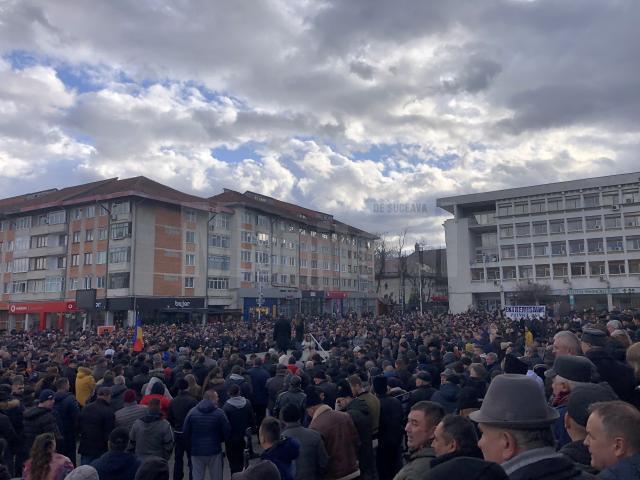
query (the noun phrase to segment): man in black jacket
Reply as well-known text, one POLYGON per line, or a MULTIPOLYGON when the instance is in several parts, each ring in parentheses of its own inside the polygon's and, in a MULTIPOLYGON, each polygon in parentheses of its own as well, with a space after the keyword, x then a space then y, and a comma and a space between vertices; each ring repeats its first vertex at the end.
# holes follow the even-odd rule
POLYGON ((436 458, 431 461, 432 468, 457 457, 473 457, 483 459, 482 451, 477 446, 478 439, 476 430, 474 425, 468 418, 456 415, 448 414, 440 421, 434 432, 434 438, 432 445, 436 454, 436 458))
POLYGON ((278 350, 286 352, 289 348, 289 346, 291 339, 291 323, 284 317, 280 317, 274 324, 273 338, 276 343, 278 350))
POLYGON ((56 392, 54 399, 54 410, 56 414, 59 428, 63 437, 63 441, 57 445, 58 452, 66 456, 76 465, 76 435, 77 419, 79 412, 79 406, 74 396, 70 391, 70 383, 67 377, 61 377, 55 382, 56 392))
POLYGON ((137 471, 142 462, 135 455, 125 451, 129 441, 129 430, 125 427, 118 427, 113 430, 109 437, 109 451, 96 460, 91 464, 98 473, 100 480, 134 480, 137 471))
POLYGON ((432 387, 432 378, 430 372, 423 371, 418 373, 416 377, 416 389, 411 392, 409 398, 408 407, 412 406, 416 403, 420 401, 427 401, 431 400, 432 396, 436 391, 436 389, 432 387))
POLYGON ((111 389, 108 387, 99 387, 96 401, 84 407, 80 414, 79 420, 80 426, 80 441, 78 451, 81 456, 81 465, 88 465, 108 451, 108 442, 109 436, 115 425, 115 416, 113 410, 110 405, 111 389))
POLYGON ((25 411, 23 416, 24 422, 23 434, 24 444, 24 449, 27 453, 30 451, 34 441, 37 436, 43 433, 53 433, 57 441, 61 441, 62 437, 53 410, 55 392, 46 388, 40 393, 38 405, 30 408, 25 411))
POLYGON ((242 471, 244 464, 244 450, 246 446, 245 437, 246 429, 255 427, 255 418, 252 406, 249 400, 242 396, 239 385, 232 385, 228 392, 229 397, 223 408, 229 422, 231 428, 231 432, 229 437, 225 443, 225 450, 229 463, 231 474, 242 471))
MULTIPOLYGON (((182 431, 185 419, 190 410, 196 406, 198 402, 188 391, 189 384, 183 377, 177 381, 176 386, 178 394, 169 405, 168 420, 173 429, 175 444, 175 461, 173 477, 174 480, 182 480, 184 473, 184 455, 186 452, 186 442, 183 436, 182 431)), ((189 480, 192 480, 192 464, 190 456, 188 456, 189 474, 189 480)))
POLYGON ((378 445, 376 458, 379 480, 392 480, 402 466, 402 442, 404 435, 403 423, 404 415, 402 404, 397 398, 392 397, 387 394, 388 388, 388 379, 383 376, 378 376, 373 378, 373 389, 380 402, 380 417, 378 435, 378 445))

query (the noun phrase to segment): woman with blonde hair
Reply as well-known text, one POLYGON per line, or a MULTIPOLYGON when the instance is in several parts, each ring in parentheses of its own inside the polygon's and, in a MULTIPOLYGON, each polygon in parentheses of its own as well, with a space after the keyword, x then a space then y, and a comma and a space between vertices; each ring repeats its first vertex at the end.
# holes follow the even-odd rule
POLYGON ((29 460, 25 464, 23 471, 23 480, 63 480, 74 468, 73 464, 69 458, 63 455, 56 453, 56 442, 53 433, 44 433, 37 436, 32 447, 29 460))
POLYGON ((184 378, 188 383, 188 392, 190 395, 198 400, 202 398, 202 388, 198 384, 196 379, 193 374, 187 374, 184 378))

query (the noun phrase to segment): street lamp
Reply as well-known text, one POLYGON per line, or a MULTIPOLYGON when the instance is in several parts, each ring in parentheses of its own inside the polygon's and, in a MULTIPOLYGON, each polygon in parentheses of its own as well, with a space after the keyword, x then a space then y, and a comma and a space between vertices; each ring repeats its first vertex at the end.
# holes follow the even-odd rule
POLYGON ((423 305, 422 282, 422 270, 423 250, 421 245, 417 241, 415 245, 415 250, 418 254, 418 258, 419 290, 419 301, 420 313, 423 314, 423 305))

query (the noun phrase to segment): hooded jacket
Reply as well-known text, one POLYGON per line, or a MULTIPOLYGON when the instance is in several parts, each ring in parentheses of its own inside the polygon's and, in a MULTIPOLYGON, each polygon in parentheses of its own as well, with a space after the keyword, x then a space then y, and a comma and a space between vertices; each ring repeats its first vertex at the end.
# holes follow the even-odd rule
POLYGON ((76 393, 76 398, 78 402, 81 406, 84 406, 91 395, 96 386, 96 382, 94 378, 91 373, 91 370, 85 367, 79 367, 75 383, 76 393))
POLYGON ((223 407, 223 409, 230 423, 231 431, 229 440, 233 442, 240 441, 244 438, 246 429, 255 425, 255 416, 250 402, 242 396, 237 396, 235 397, 230 397, 223 407))
POLYGON ((231 428, 225 412, 209 400, 205 399, 200 402, 188 414, 183 427, 183 436, 187 443, 187 451, 193 456, 209 456, 221 453, 221 443, 229 439, 231 428))
POLYGON ((175 432, 182 432, 184 421, 190 410, 198 404, 198 401, 186 391, 181 391, 174 399, 169 406, 168 420, 172 426, 175 432))
POLYGON ((457 403, 458 397, 460 391, 460 387, 453 383, 446 383, 442 384, 439 390, 433 394, 431 401, 438 403, 442 406, 446 413, 454 413, 457 407, 457 403))
POLYGON ((152 456, 156 456, 168 460, 173 450, 174 442, 173 432, 169 422, 163 419, 160 413, 150 412, 142 418, 135 421, 132 427, 129 435, 130 439, 128 450, 134 453, 141 458, 152 456))
POLYGON ((100 480, 134 480, 137 471, 142 462, 134 454, 123 452, 111 451, 106 453, 96 460, 91 464, 98 472, 100 480))
POLYGON ((293 438, 285 438, 274 445, 262 453, 261 459, 270 461, 275 464, 280 474, 282 480, 294 480, 294 474, 295 476, 293 461, 297 459, 300 453, 300 444, 293 438))

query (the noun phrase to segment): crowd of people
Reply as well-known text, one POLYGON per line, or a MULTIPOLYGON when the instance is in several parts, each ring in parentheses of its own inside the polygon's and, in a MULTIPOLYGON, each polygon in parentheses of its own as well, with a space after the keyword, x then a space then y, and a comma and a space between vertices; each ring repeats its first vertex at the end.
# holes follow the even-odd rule
POLYGON ((15 477, 31 480, 93 479, 105 480, 164 479, 183 480, 222 479, 226 467, 235 479, 327 480, 494 479, 640 479, 640 311, 585 312, 562 318, 506 318, 502 312, 469 312, 462 314, 422 314, 322 316, 218 322, 205 325, 144 325, 144 350, 132 351, 132 329, 121 328, 100 336, 93 332, 7 332, 0 339, 0 480, 15 477))

